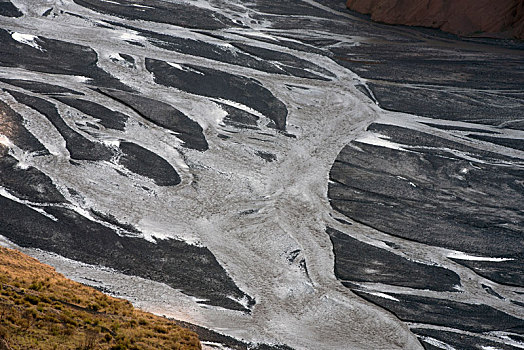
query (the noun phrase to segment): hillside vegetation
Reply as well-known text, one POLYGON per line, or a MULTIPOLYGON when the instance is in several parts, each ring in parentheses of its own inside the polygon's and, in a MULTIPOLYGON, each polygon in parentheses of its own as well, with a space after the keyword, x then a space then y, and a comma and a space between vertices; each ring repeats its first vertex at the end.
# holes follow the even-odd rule
POLYGON ((62 275, 56 272, 53 268, 15 250, 0 247, 0 350, 9 349, 165 349, 187 350, 202 349, 196 333, 179 326, 167 319, 134 309, 128 301, 111 297, 91 288, 67 279, 62 275))

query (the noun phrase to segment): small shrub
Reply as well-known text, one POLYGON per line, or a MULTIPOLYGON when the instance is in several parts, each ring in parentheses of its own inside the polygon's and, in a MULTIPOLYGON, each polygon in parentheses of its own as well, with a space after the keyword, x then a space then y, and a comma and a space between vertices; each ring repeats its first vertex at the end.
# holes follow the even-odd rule
POLYGON ((113 322, 111 326, 111 330, 116 333, 120 328, 120 324, 117 322, 113 322))
POLYGON ((54 336, 58 336, 60 334, 60 330, 58 326, 55 324, 51 325, 51 326, 49 330, 50 334, 54 336))
POLYGON ((90 304, 88 307, 88 309, 89 309, 96 312, 97 311, 98 311, 100 307, 99 306, 99 305, 92 303, 94 304, 90 304))
POLYGON ((6 327, 0 325, 0 339, 6 339, 9 334, 10 333, 6 327))
POLYGON ((86 331, 84 339, 82 344, 81 347, 82 350, 90 350, 95 349, 96 343, 98 342, 98 338, 99 336, 97 332, 92 330, 87 330, 89 331, 86 331))
POLYGON ((168 333, 167 329, 163 328, 165 327, 159 326, 155 326, 154 329, 157 333, 166 334, 168 333))
POLYGON ((43 287, 43 283, 40 281, 33 281, 29 287, 29 289, 36 291, 40 291, 43 287))
POLYGON ((40 295, 40 301, 44 303, 50 304, 51 302, 51 300, 46 296, 44 296, 40 295))
POLYGON ((70 336, 74 334, 75 332, 75 328, 69 326, 65 326, 67 327, 64 327, 61 333, 66 336, 70 336))
POLYGON ((33 305, 37 305, 40 301, 40 300, 41 299, 36 296, 30 295, 26 295, 24 299, 26 301, 33 305))

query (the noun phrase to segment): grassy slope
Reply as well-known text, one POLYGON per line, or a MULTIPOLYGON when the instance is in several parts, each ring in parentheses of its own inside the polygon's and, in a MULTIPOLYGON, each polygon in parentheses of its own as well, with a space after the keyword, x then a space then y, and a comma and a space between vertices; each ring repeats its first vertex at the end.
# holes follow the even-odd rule
POLYGON ((134 309, 128 301, 108 296, 94 289, 69 280, 49 266, 41 263, 17 251, 0 247, 0 349, 184 349, 202 349, 196 334, 175 324, 167 319, 134 309))

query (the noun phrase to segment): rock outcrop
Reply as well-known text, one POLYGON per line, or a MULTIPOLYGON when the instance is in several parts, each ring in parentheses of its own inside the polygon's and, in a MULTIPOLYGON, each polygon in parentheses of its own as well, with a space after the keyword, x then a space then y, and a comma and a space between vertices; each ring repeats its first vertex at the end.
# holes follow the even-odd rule
POLYGON ((463 36, 481 36, 524 39, 524 0, 518 0, 423 0, 419 1, 401 0, 347 0, 347 8, 365 14, 370 14, 372 20, 391 24, 398 24, 436 28, 463 36))

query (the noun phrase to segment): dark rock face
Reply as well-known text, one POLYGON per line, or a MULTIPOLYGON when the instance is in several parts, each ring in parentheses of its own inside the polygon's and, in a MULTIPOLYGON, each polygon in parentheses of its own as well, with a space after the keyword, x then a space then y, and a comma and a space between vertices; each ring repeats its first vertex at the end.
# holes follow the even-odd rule
POLYGON ((259 119, 256 115, 247 112, 238 108, 221 103, 218 103, 220 107, 227 112, 227 116, 223 119, 225 124, 241 128, 250 128, 257 129, 257 123, 259 119))
MULTIPOLYGON (((284 2, 280 2, 276 5, 274 1, 268 0, 260 0, 258 1, 243 1, 251 8, 255 9, 260 13, 284 16, 310 16, 333 17, 330 13, 312 5, 299 0, 291 0, 284 2)), ((261 14, 260 18, 264 18, 261 14)))
POLYGON ((255 151, 255 154, 263 159, 267 162, 272 162, 278 159, 277 158, 274 154, 268 152, 260 151, 255 151))
POLYGON ((48 153, 47 149, 42 144, 33 134, 31 134, 23 124, 23 117, 17 113, 6 103, 0 101, 0 125, 2 129, 2 134, 8 138, 12 142, 23 150, 30 152, 35 152, 42 155, 48 153))
MULTIPOLYGON (((368 126, 367 130, 376 134, 383 138, 390 140, 400 145, 405 145, 408 149, 425 154, 437 154, 452 159, 461 159, 461 155, 466 154, 479 160, 486 160, 492 163, 497 163, 501 161, 514 162, 518 160, 517 158, 508 157, 501 154, 474 147, 427 133, 397 126, 375 123, 368 126)), ((477 130, 478 133, 486 133, 482 130, 477 130)), ((467 137, 472 137, 471 134, 467 134, 467 137)), ((480 137, 484 137, 484 135, 477 135, 480 137)))
POLYGON ((368 81, 367 86, 372 93, 372 99, 384 109, 409 113, 425 117, 445 120, 466 122, 522 130, 524 114, 519 101, 523 99, 520 87, 524 78, 524 72, 518 68, 522 59, 517 46, 517 50, 500 48, 495 51, 488 51, 479 56, 466 54, 481 48, 474 42, 461 42, 460 47, 446 46, 433 41, 435 33, 428 33, 424 39, 408 36, 401 38, 381 37, 357 46, 340 45, 330 48, 337 63, 350 69, 368 81), (433 42, 424 50, 419 50, 420 45, 425 41, 433 42), (500 69, 502 63, 507 69, 500 69))
MULTIPOLYGON (((326 52, 319 47, 309 44, 305 42, 294 40, 285 36, 280 36, 277 38, 266 38, 257 36, 247 33, 238 33, 247 38, 251 38, 263 43, 276 44, 276 43, 280 46, 298 51, 309 53, 324 54, 326 52)), ((333 42, 337 42, 335 39, 333 42)))
POLYGON ((467 136, 473 138, 480 140, 496 144, 515 149, 519 150, 524 151, 524 140, 520 139, 508 138, 503 138, 491 136, 471 134, 467 136))
POLYGON ((20 87, 31 92, 49 95, 62 94, 84 95, 83 94, 74 90, 59 86, 46 83, 28 80, 16 79, 0 79, 0 81, 7 83, 14 86, 20 87))
POLYGON ((200 8, 186 3, 182 4, 156 0, 139 1, 123 0, 119 0, 112 3, 99 0, 74 0, 74 2, 82 6, 104 13, 116 15, 123 18, 144 20, 154 22, 166 23, 190 28, 211 29, 221 29, 233 26, 238 26, 238 24, 218 13, 200 8))
POLYGON ((425 349, 441 349, 441 347, 433 345, 435 339, 445 344, 448 344, 457 349, 471 350, 488 349, 513 350, 515 349, 515 347, 499 342, 494 341, 477 337, 470 336, 466 334, 433 329, 415 328, 411 330, 419 336, 425 349))
POLYGON ((0 234, 23 247, 39 247, 66 257, 91 264, 111 267, 120 271, 167 284, 180 289, 187 293, 206 299, 206 303, 243 311, 248 311, 242 305, 232 300, 229 295, 241 299, 247 296, 239 290, 227 275, 211 253, 206 249, 175 240, 162 240, 152 243, 137 237, 120 236, 111 229, 97 222, 90 220, 71 210, 58 207, 48 207, 44 210, 58 220, 55 221, 40 214, 26 206, 0 196, 0 207, 3 214, 0 218, 0 234), (16 218, 21 215, 26 219, 22 222, 16 218))
MULTIPOLYGON (((511 128, 520 130, 524 130, 524 124, 519 118, 524 114, 517 106, 513 107, 512 101, 519 96, 511 91, 512 87, 519 85, 518 80, 508 76, 502 70, 499 78, 509 84, 506 89, 502 90, 498 96, 487 95, 478 102, 472 103, 472 99, 477 98, 473 94, 468 97, 468 92, 458 94, 452 89, 445 88, 439 89, 420 87, 413 87, 412 83, 404 87, 404 82, 409 79, 408 66, 412 67, 413 71, 420 69, 425 70, 419 62, 413 61, 413 64, 401 63, 403 67, 393 76, 387 77, 393 72, 391 70, 383 76, 401 82, 401 87, 385 83, 373 83, 369 84, 379 104, 384 108, 390 110, 407 112, 427 117, 455 121, 471 122, 480 124, 511 128), (503 101, 507 101, 506 108, 498 108, 495 101, 503 101)), ((475 70, 476 66, 483 63, 477 62, 459 63, 465 67, 456 67, 461 71, 475 70)), ((493 66, 485 68, 493 72, 501 70, 497 67, 493 66)), ((479 82, 474 84, 480 87, 486 83, 479 82)), ((477 73, 465 73, 472 76, 477 76, 477 73)), ((385 66, 377 71, 387 70, 385 66)), ((446 76, 447 72, 442 72, 442 76, 446 76)))
POLYGON ((240 103, 252 108, 273 120, 277 129, 285 131, 287 112, 287 107, 268 90, 261 85, 258 81, 241 76, 233 75, 225 72, 203 67, 192 65, 179 65, 180 68, 173 67, 166 62, 148 58, 146 60, 146 68, 155 75, 155 81, 162 85, 174 87, 188 92, 216 98, 221 98, 240 103))
POLYGON ((25 169, 21 168, 18 161, 7 153, 7 149, 0 145, 0 185, 18 198, 25 200, 37 202, 56 203, 65 202, 65 199, 52 182, 50 178, 34 167, 29 167, 25 169))
POLYGON ((181 180, 175 169, 164 159, 152 152, 136 144, 128 142, 121 142, 119 146, 124 155, 119 158, 119 163, 123 165, 131 171, 137 174, 151 178, 158 186, 173 186, 179 184, 181 180))
POLYGON ((393 300, 362 292, 354 291, 359 295, 370 301, 382 306, 389 310, 402 320, 409 322, 420 322, 429 323, 433 325, 446 326, 477 333, 495 331, 507 331, 519 334, 524 334, 524 320, 512 316, 485 305, 461 303, 443 299, 439 299, 403 294, 397 294, 391 293, 388 295, 398 300, 393 300))
POLYGON ((139 95, 117 90, 104 89, 100 89, 101 92, 115 99, 136 111, 144 118, 160 126, 177 133, 177 137, 183 141, 186 147, 201 151, 205 151, 209 148, 202 129, 198 123, 192 120, 182 112, 170 105, 156 100, 139 95))
MULTIPOLYGON (((520 210, 524 194, 518 179, 524 176, 521 169, 462 159, 453 153, 453 149, 438 143, 438 138, 431 135, 421 135, 420 146, 408 146, 416 133, 407 129, 397 128, 394 133, 389 133, 388 140, 405 146, 406 150, 387 148, 356 142, 345 147, 338 156, 330 175, 331 181, 328 195, 334 208, 351 218, 385 232, 419 242, 489 256, 513 256, 520 253, 523 244, 522 223, 524 219, 520 210)), ((387 130, 392 130, 387 126, 381 127, 387 130)))
POLYGON ((15 41, 8 31, 0 28, 0 45, 2 45, 2 54, 0 57, 0 65, 7 67, 17 67, 39 72, 55 74, 72 75, 86 77, 92 79, 94 85, 117 87, 125 90, 130 89, 96 65, 98 58, 96 53, 92 48, 58 40, 41 37, 34 38, 35 42, 38 48, 15 41))
POLYGON ((373 20, 390 24, 399 24, 437 28, 444 31, 466 36, 477 35, 491 36, 502 35, 507 37, 524 38, 524 2, 517 0, 502 0, 494 2, 487 0, 460 0, 456 1, 434 0, 414 1, 398 0, 347 0, 347 8, 366 14, 370 14, 373 20))
POLYGON ((328 227, 327 231, 333 244, 335 256, 335 274, 337 278, 343 281, 370 282, 382 283, 421 289, 427 289, 439 291, 454 291, 460 284, 460 278, 456 273, 441 267, 417 263, 385 250, 359 241, 339 231, 328 227))
POLYGON ((100 120, 100 124, 107 128, 123 131, 125 128, 126 121, 128 120, 128 116, 122 113, 114 111, 101 105, 87 100, 76 98, 64 96, 59 96, 54 98, 82 112, 95 118, 100 120))
POLYGON ((23 16, 23 13, 15 6, 8 0, 3 0, 0 4, 0 16, 11 17, 19 17, 23 16))
MULTIPOLYGON (((522 170, 517 159, 424 132, 392 125, 373 123, 367 129, 366 137, 353 141, 340 152, 331 170, 328 196, 334 209, 357 221, 389 234, 428 245, 472 253, 472 256, 448 256, 451 260, 494 282, 512 286, 521 286, 524 268, 522 253, 522 170)), ((470 332, 506 332, 513 335, 524 332, 524 321, 518 315, 505 313, 481 303, 473 304, 415 295, 417 292, 376 294, 357 284, 363 282, 380 282, 392 286, 398 285, 431 289, 445 286, 446 282, 440 281, 442 274, 421 270, 412 262, 407 266, 398 262, 401 258, 368 246, 341 233, 329 231, 333 243, 335 255, 335 273, 342 283, 359 295, 389 310, 404 321, 429 327, 413 329, 426 349, 437 349, 448 345, 463 349, 476 349, 481 345, 504 349, 513 347, 479 337, 434 329, 442 326, 470 332)), ((489 138, 494 132, 478 128, 448 128, 428 123, 431 127, 460 132, 465 139, 489 138)), ((507 296, 502 296, 487 285, 483 285, 484 291, 495 299, 510 301, 507 296)))
POLYGON ((187 38, 182 38, 155 32, 127 25, 123 25, 119 23, 111 22, 113 25, 136 31, 145 37, 154 46, 172 51, 199 57, 203 57, 218 61, 255 69, 269 73, 286 74, 286 71, 273 63, 268 61, 259 59, 255 56, 249 54, 238 49, 234 50, 232 46, 228 45, 219 45, 206 42, 206 41, 187 38))
POLYGON ((235 43, 234 46, 252 55, 263 59, 265 62, 270 61, 279 62, 278 67, 284 70, 284 72, 290 75, 304 78, 326 80, 330 79, 323 77, 318 74, 312 73, 311 71, 327 75, 333 77, 332 73, 308 61, 299 58, 293 55, 272 50, 239 43, 235 43))
MULTIPOLYGON (((25 104, 46 116, 57 129, 66 141, 66 147, 70 153, 71 159, 77 160, 100 161, 108 161, 115 156, 115 151, 101 143, 90 140, 75 131, 65 123, 55 105, 42 99, 9 90, 7 91, 20 102, 25 104)), ((150 178, 159 186, 173 186, 179 184, 181 180, 177 172, 166 160, 152 152, 138 145, 128 142, 120 142, 120 148, 123 154, 119 159, 119 163, 134 173, 150 178)), ((66 97, 57 97, 57 99, 74 107, 97 116, 103 118, 102 124, 106 126, 123 129, 123 123, 127 120, 127 116, 86 100, 74 99, 66 97)))
POLYGON ((7 90, 17 101, 26 105, 34 109, 44 115, 56 128, 64 138, 66 142, 66 146, 72 159, 79 160, 95 161, 110 160, 114 153, 107 147, 101 143, 89 140, 74 130, 64 122, 55 105, 43 99, 35 97, 14 91, 7 90))
POLYGON ((488 261, 471 261, 452 258, 452 260, 471 269, 480 275, 498 283, 520 287, 524 287, 524 276, 522 273, 524 266, 523 259, 524 261, 523 253, 506 258, 509 260, 492 262, 488 261))
POLYGON ((198 326, 187 322, 180 321, 176 321, 177 324, 190 330, 198 334, 198 336, 201 342, 205 342, 216 343, 226 346, 230 349, 237 350, 292 350, 294 349, 285 345, 274 345, 254 343, 247 343, 234 338, 229 336, 224 335, 218 332, 213 331, 207 328, 198 326))

